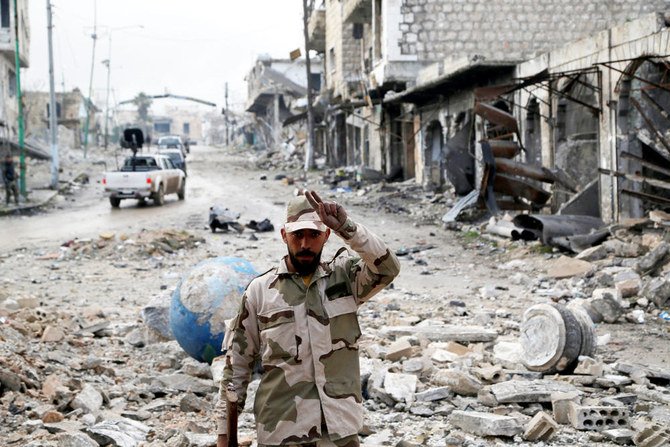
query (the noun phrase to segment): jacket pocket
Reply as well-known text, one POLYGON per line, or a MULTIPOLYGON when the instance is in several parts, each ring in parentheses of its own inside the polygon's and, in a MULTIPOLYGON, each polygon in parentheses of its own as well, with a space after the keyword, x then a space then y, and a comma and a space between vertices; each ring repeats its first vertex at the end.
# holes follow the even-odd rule
POLYGON ((295 316, 294 312, 292 308, 284 308, 280 309, 274 309, 258 316, 261 345, 261 358, 264 365, 276 365, 280 363, 286 362, 297 356, 297 350, 295 316))
POLYGON ((357 311, 358 307, 352 295, 332 300, 328 300, 323 304, 328 315, 330 327, 331 339, 334 349, 342 348, 344 347, 357 349, 357 342, 361 335, 360 327, 358 322, 357 311), (344 346, 340 345, 344 342, 344 346))

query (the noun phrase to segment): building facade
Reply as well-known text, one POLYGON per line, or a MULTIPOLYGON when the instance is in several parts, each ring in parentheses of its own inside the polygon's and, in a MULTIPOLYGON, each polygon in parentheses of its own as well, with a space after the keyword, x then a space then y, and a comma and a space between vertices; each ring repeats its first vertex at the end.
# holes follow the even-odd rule
POLYGON ((18 17, 19 53, 20 68, 25 68, 29 67, 30 31, 27 0, 17 0, 18 10, 15 14, 13 1, 7 0, 0 0, 0 134, 0 138, 8 139, 14 141, 18 138, 18 112, 16 72, 15 56, 16 52, 15 28, 15 17, 18 17))

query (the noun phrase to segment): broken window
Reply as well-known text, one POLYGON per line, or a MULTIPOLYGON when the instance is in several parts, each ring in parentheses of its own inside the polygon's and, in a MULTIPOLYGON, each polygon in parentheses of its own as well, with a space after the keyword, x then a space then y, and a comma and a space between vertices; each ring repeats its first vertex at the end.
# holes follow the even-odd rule
POLYGON ((670 107, 670 91, 668 87, 670 80, 670 67, 666 61, 651 59, 639 59, 632 62, 624 74, 618 88, 619 92, 617 132, 617 172, 611 174, 616 175, 619 194, 619 218, 646 216, 650 210, 657 209, 670 210, 670 118, 668 114, 670 107))
POLYGON ((9 0, 0 0, 0 26, 3 28, 10 28, 10 13, 9 0))

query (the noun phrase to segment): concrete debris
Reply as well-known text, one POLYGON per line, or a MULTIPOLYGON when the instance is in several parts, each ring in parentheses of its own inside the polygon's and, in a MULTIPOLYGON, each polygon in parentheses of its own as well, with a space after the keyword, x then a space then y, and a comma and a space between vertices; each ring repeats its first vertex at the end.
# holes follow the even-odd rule
POLYGON ((549 440, 555 435, 559 428, 558 424, 547 413, 540 411, 535 415, 527 425, 523 435, 523 438, 528 441, 540 441, 544 442, 549 440))
POLYGON ((488 413, 473 411, 462 411, 458 410, 453 412, 449 420, 450 423, 466 432, 481 436, 497 436, 512 437, 521 433, 523 429, 518 420, 512 417, 488 413))
POLYGON ((578 404, 581 400, 580 393, 576 391, 570 392, 555 392, 550 395, 553 414, 555 421, 560 424, 569 424, 570 422, 569 415, 572 404, 578 404))
POLYGON ((625 428, 629 426, 629 412, 626 407, 596 406, 584 406, 572 403, 569 412, 569 420, 573 427, 578 430, 590 430, 601 431, 619 428, 625 428))
POLYGON ((570 384, 559 381, 544 379, 539 380, 512 380, 487 386, 480 391, 480 396, 483 394, 490 394, 496 404, 523 403, 536 403, 551 402, 552 393, 563 392, 561 393, 576 392, 577 388, 570 384))
POLYGON ((552 278, 561 279, 582 275, 592 271, 595 267, 589 262, 571 258, 566 256, 562 256, 551 265, 547 271, 547 275, 552 278))
POLYGON ((420 326, 416 326, 392 326, 384 328, 382 331, 386 336, 406 336, 411 335, 419 337, 424 337, 428 340, 442 342, 452 341, 459 342, 487 342, 494 341, 498 335, 497 331, 478 327, 456 326, 450 325, 443 325, 439 326, 435 325, 420 326))

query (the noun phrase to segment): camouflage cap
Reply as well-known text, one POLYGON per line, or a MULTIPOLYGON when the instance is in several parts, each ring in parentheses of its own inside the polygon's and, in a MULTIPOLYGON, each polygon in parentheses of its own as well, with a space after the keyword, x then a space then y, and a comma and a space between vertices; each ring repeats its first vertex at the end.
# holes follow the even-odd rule
POLYGON ((304 229, 311 229, 319 231, 326 231, 327 227, 316 212, 303 194, 292 199, 287 206, 287 213, 286 222, 284 226, 286 232, 292 232, 304 229))

